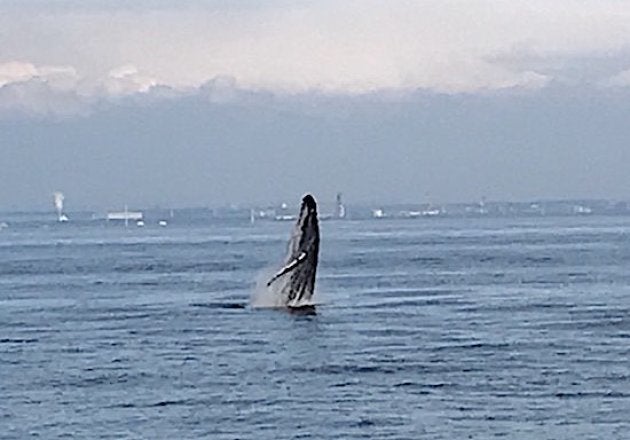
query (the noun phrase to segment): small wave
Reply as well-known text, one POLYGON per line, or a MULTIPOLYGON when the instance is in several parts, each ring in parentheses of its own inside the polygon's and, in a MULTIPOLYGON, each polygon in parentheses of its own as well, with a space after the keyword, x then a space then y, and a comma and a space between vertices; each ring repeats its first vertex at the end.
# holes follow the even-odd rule
POLYGON ((34 338, 1 338, 0 340, 0 344, 18 344, 31 343, 38 342, 38 339, 34 338))
POLYGON ((493 352, 505 350, 511 347, 511 344, 507 343, 491 343, 473 342, 471 343, 457 344, 441 345, 433 347, 428 347, 427 349, 434 352, 463 350, 490 350, 493 352))
POLYGON ((222 303, 216 302, 212 302, 210 303, 191 303, 190 306, 193 307, 197 307, 215 309, 243 309, 247 308, 247 305, 243 303, 231 302, 222 303))
POLYGON ((468 305, 473 304, 470 302, 457 297, 446 297, 444 298, 423 298, 401 299, 394 299, 379 301, 358 305, 354 308, 359 309, 381 309, 385 308, 390 309, 404 309, 408 307, 424 307, 446 305, 446 306, 453 305, 468 305))
POLYGON ((586 392, 558 392, 553 395, 556 397, 562 399, 572 399, 595 398, 612 398, 625 399, 630 397, 630 393, 614 391, 590 392, 584 391, 586 392))
POLYGON ((182 399, 178 400, 166 400, 162 401, 152 404, 147 405, 147 407, 161 407, 177 405, 187 405, 191 403, 191 401, 186 399, 182 399))

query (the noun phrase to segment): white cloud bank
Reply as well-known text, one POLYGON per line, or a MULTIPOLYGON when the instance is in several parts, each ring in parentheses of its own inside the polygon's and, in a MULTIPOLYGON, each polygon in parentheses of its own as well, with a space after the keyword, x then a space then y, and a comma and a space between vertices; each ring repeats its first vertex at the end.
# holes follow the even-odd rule
MULTIPOLYGON (((149 1, 146 8, 78 8, 68 1, 50 9, 21 6, 0 9, 0 89, 35 81, 53 94, 74 92, 79 100, 144 93, 159 85, 176 90, 192 90, 216 78, 233 78, 239 88, 284 93, 321 92, 339 94, 358 94, 388 91, 428 90, 440 93, 474 93, 506 89, 540 89, 552 81, 562 81, 562 64, 572 58, 622 56, 630 47, 630 2, 617 0, 472 0, 380 1, 358 0, 341 2, 332 1, 267 3, 264 7, 236 8, 206 3, 196 6, 151 9, 149 1)), ((609 72, 612 78, 620 72, 609 72)))
POLYGON ((616 74, 602 82, 602 85, 606 87, 630 87, 630 69, 619 72, 620 73, 616 74))
POLYGON ((10 84, 21 83, 36 79, 50 84, 52 88, 63 89, 71 88, 76 85, 77 75, 76 70, 70 66, 58 66, 46 65, 36 66, 30 62, 11 61, 10 62, 0 63, 0 87, 10 84))

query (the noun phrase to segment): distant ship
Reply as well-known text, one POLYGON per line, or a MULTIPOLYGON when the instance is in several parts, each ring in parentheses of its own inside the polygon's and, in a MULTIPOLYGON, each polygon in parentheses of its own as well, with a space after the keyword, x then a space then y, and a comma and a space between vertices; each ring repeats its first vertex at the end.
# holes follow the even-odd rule
POLYGON ((417 218, 421 216, 422 214, 422 212, 418 211, 407 211, 404 216, 411 218, 417 218))
POLYGON ((441 214, 441 210, 437 208, 429 208, 427 209, 422 211, 422 216, 429 216, 427 217, 437 216, 441 214))
POLYGON ((281 214, 277 214, 274 216, 274 220, 277 221, 293 221, 297 219, 296 215, 291 214, 287 214, 287 205, 286 203, 282 203, 280 207, 281 214))
POLYGON ((297 217, 294 215, 276 215, 274 219, 274 220, 279 221, 292 221, 296 220, 297 217))
POLYGON ((383 209, 379 208, 377 209, 373 209, 372 212, 372 217, 375 218, 384 218, 385 216, 383 209))
POLYGON ((576 214, 590 214, 592 213, 592 209, 590 207, 581 205, 575 205, 573 208, 573 213, 576 214))
POLYGON ((144 226, 144 219, 143 212, 139 211, 129 211, 126 205, 124 211, 108 212, 106 217, 107 221, 124 221, 126 226, 128 226, 129 221, 135 221, 138 226, 144 226))
POLYGON ((109 212, 107 215, 107 220, 112 221, 118 221, 122 220, 131 221, 143 221, 143 213, 139 211, 121 211, 119 212, 109 212))

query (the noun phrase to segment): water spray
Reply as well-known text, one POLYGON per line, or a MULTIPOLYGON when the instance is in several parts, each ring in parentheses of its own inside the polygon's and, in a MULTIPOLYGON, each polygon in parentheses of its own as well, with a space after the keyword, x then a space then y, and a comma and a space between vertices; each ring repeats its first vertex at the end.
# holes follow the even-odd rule
POLYGON ((53 195, 54 202, 54 206, 56 210, 58 219, 59 222, 63 222, 68 221, 68 217, 63 213, 63 206, 65 197, 64 197, 63 193, 59 192, 54 192, 53 195))

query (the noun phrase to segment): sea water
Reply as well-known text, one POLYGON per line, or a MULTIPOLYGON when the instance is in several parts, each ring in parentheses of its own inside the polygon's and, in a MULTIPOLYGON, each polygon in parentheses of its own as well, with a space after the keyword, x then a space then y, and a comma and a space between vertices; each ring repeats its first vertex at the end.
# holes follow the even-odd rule
POLYGON ((630 439, 630 217, 559 217, 548 218, 322 221, 320 263, 316 288, 317 314, 310 316, 246 307, 259 277, 281 264, 292 224, 281 222, 234 222, 125 228, 96 221, 79 223, 13 223, 0 232, 0 438, 179 439, 488 439, 630 439))

